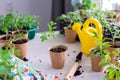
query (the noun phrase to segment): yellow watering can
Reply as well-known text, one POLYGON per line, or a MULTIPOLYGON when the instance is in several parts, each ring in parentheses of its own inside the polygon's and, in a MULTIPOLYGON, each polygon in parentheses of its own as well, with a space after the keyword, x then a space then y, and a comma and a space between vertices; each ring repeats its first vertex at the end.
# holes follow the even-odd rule
POLYGON ((94 36, 93 32, 96 32, 102 40, 102 27, 99 21, 95 19, 91 18, 90 18, 88 19, 87 19, 83 25, 82 31, 81 29, 81 25, 78 23, 74 23, 72 27, 73 30, 76 31, 79 37, 81 44, 81 51, 85 54, 89 54, 90 50, 98 45, 97 42, 97 38, 96 37, 92 37, 94 36), (92 23, 95 25, 95 29, 94 27, 90 27, 89 24, 92 23))

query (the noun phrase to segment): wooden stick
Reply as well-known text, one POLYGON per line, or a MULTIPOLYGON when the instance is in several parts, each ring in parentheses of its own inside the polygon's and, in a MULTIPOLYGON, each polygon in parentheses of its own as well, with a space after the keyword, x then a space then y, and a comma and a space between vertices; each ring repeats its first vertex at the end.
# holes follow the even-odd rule
POLYGON ((79 65, 79 62, 75 62, 70 69, 66 75, 64 79, 65 80, 71 80, 75 73, 79 65))

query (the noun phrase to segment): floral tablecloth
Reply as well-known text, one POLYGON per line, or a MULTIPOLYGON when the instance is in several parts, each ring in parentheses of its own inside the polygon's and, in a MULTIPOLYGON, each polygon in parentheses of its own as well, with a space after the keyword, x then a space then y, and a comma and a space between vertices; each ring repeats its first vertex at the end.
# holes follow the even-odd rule
POLYGON ((24 61, 21 60, 14 56, 12 60, 10 61, 13 62, 14 66, 14 67, 11 71, 10 76, 14 76, 13 80, 58 80, 58 76, 46 74, 41 73, 41 72, 29 64, 24 62, 24 61))

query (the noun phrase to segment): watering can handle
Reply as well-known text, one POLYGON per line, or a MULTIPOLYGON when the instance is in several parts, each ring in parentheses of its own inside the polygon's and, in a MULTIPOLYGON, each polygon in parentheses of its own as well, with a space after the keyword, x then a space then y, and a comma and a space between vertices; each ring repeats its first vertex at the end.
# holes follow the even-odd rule
MULTIPOLYGON (((89 24, 92 23, 96 26, 96 28, 98 35, 102 37, 102 27, 99 21, 95 19, 91 18, 90 18, 86 20, 83 26, 83 30, 85 30, 89 29, 89 24)), ((95 29, 94 28, 94 30, 95 30, 95 29)), ((93 34, 93 33, 92 32, 92 34, 93 34)))

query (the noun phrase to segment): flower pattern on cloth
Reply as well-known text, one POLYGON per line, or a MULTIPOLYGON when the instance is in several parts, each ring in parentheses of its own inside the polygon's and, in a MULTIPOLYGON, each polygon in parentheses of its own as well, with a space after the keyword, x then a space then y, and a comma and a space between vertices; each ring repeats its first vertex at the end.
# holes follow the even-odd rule
POLYGON ((50 74, 46 75, 44 74, 40 72, 40 71, 29 64, 21 60, 14 56, 11 61, 14 65, 15 64, 13 69, 11 71, 10 76, 14 76, 13 80, 58 80, 58 76, 52 75, 48 75, 50 74))

